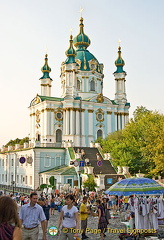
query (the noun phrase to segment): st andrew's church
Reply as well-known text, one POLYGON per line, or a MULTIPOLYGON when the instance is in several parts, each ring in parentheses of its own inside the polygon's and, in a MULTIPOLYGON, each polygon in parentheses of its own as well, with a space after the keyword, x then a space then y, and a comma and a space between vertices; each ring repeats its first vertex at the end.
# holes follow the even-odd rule
POLYGON ((65 185, 63 184, 68 184, 72 187, 76 186, 81 187, 88 174, 93 174, 100 189, 105 189, 118 180, 120 176, 111 164, 109 156, 104 157, 102 154, 98 144, 94 144, 95 140, 100 137, 104 138, 110 133, 122 129, 128 121, 130 104, 127 101, 125 82, 126 72, 123 70, 124 62, 121 55, 121 47, 118 48, 118 56, 115 62, 116 70, 114 73, 115 91, 115 97, 113 100, 103 95, 103 81, 104 77, 103 70, 103 66, 88 49, 91 43, 90 39, 84 32, 84 27, 83 18, 80 17, 79 34, 75 37, 70 36, 69 47, 66 53, 66 59, 61 65, 61 80, 62 94, 60 98, 51 96, 51 90, 53 82, 50 75, 51 69, 48 63, 48 54, 45 55, 45 63, 41 70, 43 74, 40 80, 40 92, 31 102, 29 107, 30 113, 30 141, 22 146, 17 145, 14 147, 2 148, 0 154, 0 182, 1 188, 9 188, 14 186, 17 191, 22 191, 26 192, 38 189, 41 184, 49 184, 49 177, 54 176, 57 189, 65 185), (99 159, 95 158, 98 154, 99 159))

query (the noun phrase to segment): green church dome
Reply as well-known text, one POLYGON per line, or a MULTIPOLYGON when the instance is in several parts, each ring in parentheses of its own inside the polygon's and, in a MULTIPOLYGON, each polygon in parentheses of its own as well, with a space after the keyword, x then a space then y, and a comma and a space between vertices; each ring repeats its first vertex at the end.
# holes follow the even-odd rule
POLYGON ((71 34, 70 39, 70 45, 68 49, 68 51, 67 49, 65 53, 67 57, 67 58, 65 62, 67 64, 71 63, 75 63, 75 59, 76 53, 75 49, 73 47, 73 39, 72 41, 73 37, 71 34))
POLYGON ((75 58, 76 62, 78 65, 78 69, 84 71, 94 71, 101 72, 100 65, 98 61, 93 54, 90 53, 87 49, 91 42, 88 36, 84 33, 84 28, 83 19, 81 16, 80 21, 80 23, 79 28, 80 26, 80 31, 78 35, 75 38, 74 36, 73 42, 74 46, 78 49, 76 49, 76 54, 75 58))
POLYGON ((121 52, 121 48, 119 45, 118 50, 118 57, 115 62, 115 64, 117 68, 116 72, 114 73, 118 73, 125 72, 123 69, 123 67, 125 64, 124 60, 122 59, 121 52))
POLYGON ((51 69, 48 64, 48 57, 47 59, 48 55, 46 53, 45 58, 45 63, 43 67, 42 66, 41 70, 43 73, 43 75, 40 79, 50 78, 51 79, 49 75, 49 74, 51 71, 51 69))
POLYGON ((97 70, 97 69, 99 65, 98 61, 93 54, 91 54, 88 50, 84 50, 78 49, 76 51, 76 58, 75 56, 76 61, 79 66, 79 69, 84 71, 97 70), (93 65, 93 69, 92 67, 93 65))
POLYGON ((79 24, 80 28, 80 31, 78 35, 73 39, 74 46, 79 49, 85 49, 89 46, 91 42, 88 36, 84 33, 84 28, 83 19, 81 16, 80 21, 80 26, 79 24))

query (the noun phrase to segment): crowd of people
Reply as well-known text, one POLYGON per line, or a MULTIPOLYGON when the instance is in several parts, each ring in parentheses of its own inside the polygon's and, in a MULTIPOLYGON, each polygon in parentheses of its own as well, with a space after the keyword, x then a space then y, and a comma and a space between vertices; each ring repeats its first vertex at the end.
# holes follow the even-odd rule
MULTIPOLYGON (((48 222, 51 216, 56 214, 55 210, 59 210, 60 214, 58 225, 58 234, 60 240, 72 240, 87 239, 88 237, 86 231, 88 225, 87 220, 89 215, 98 217, 97 224, 97 229, 99 229, 100 239, 102 240, 105 238, 107 229, 110 223, 111 215, 117 215, 119 211, 132 212, 133 202, 133 197, 120 197, 113 195, 100 194, 93 192, 86 191, 85 188, 81 193, 76 187, 73 193, 67 193, 61 194, 58 190, 50 195, 43 193, 38 196, 37 192, 33 192, 28 196, 14 196, 12 193, 8 196, 2 195, 0 198, 0 240, 37 240, 39 235, 39 224, 41 224, 43 234, 42 235, 42 240, 46 240, 47 236, 48 222), (67 229, 67 231, 63 230, 67 229)), ((130 215, 132 219, 135 216, 130 215)))
POLYGON ((46 235, 48 227, 48 222, 51 216, 55 214, 55 210, 58 210, 60 212, 60 216, 58 226, 60 236, 59 240, 64 240, 68 238, 69 240, 80 239, 87 239, 86 232, 88 215, 91 214, 98 216, 97 228, 100 229, 100 239, 104 239, 106 230, 109 223, 110 215, 110 209, 112 209, 113 213, 117 211, 118 199, 116 196, 108 196, 91 192, 84 190, 80 193, 76 187, 73 193, 60 194, 57 189, 54 194, 48 195, 43 193, 38 196, 37 192, 33 192, 29 195, 31 196, 15 194, 17 195, 10 194, 9 196, 0 196, 0 240, 7 240, 12 239, 17 240, 21 239, 25 240, 29 239, 34 240, 38 240, 39 228, 39 223, 41 223, 43 234, 43 240, 46 240, 46 235), (68 231, 66 234, 62 229, 67 227, 68 231), (72 228, 78 231, 70 231, 72 228), (18 212, 18 205, 20 209, 18 212), (81 229, 81 232, 78 230, 81 229))

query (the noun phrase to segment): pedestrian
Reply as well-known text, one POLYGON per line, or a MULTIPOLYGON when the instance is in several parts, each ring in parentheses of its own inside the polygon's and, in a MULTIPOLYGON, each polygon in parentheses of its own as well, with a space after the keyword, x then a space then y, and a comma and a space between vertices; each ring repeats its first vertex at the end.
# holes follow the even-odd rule
POLYGON ((45 199, 44 201, 44 205, 42 207, 46 217, 46 224, 45 222, 46 228, 46 233, 47 231, 48 223, 50 216, 50 210, 51 208, 49 204, 48 203, 48 199, 45 199))
POLYGON ((62 208, 58 224, 58 228, 60 236, 59 239, 61 240, 65 240, 69 239, 70 240, 74 240, 74 237, 78 237, 77 231, 78 233, 79 229, 79 225, 78 210, 73 204, 75 200, 73 195, 70 194, 65 197, 65 206, 62 208), (62 227, 61 232, 60 234, 60 227, 62 223, 62 227))
POLYGON ((51 215, 54 215, 55 205, 55 198, 51 198, 50 203, 51 211, 51 215))
POLYGON ((99 153, 96 153, 97 160, 100 161, 101 159, 99 153))
POLYGON ((98 229, 102 230, 101 231, 100 236, 101 236, 101 240, 104 240, 106 229, 107 231, 107 223, 104 210, 100 200, 98 199, 97 198, 96 202, 98 209, 98 229))
POLYGON ((128 196, 124 196, 123 200, 124 202, 124 210, 127 211, 129 204, 128 200, 129 202, 129 197, 128 196))
POLYGON ((34 192, 30 194, 30 202, 27 204, 22 206, 22 207, 20 210, 19 216, 21 221, 21 225, 22 223, 24 227, 22 230, 23 230, 23 236, 22 240, 38 240, 39 228, 39 222, 40 220, 43 232, 43 236, 42 240, 46 240, 46 224, 45 226, 46 219, 45 215, 41 206, 37 204, 38 198, 38 196, 36 192, 34 192))
POLYGON ((11 198, 7 196, 3 196, 1 197, 0 198, 0 240, 22 240, 22 233, 21 226, 18 215, 16 202, 11 199, 11 198))
POLYGON ((109 223, 109 219, 111 219, 111 217, 108 204, 108 198, 105 198, 105 196, 102 200, 102 205, 104 210, 107 223, 108 225, 109 223))
POLYGON ((88 214, 90 214, 90 211, 87 210, 87 206, 86 205, 87 201, 87 197, 85 195, 83 198, 83 201, 81 205, 80 206, 80 211, 79 211, 80 213, 81 227, 82 232, 83 230, 82 235, 82 239, 87 239, 88 237, 87 235, 86 237, 86 232, 87 224, 88 214))

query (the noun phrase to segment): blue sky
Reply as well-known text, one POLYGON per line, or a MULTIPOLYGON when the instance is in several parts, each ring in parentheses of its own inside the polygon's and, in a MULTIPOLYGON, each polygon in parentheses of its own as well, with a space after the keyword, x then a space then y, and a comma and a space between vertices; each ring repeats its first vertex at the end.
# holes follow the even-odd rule
POLYGON ((127 73, 126 82, 126 89, 128 101, 131 103, 130 117, 137 106, 142 105, 151 110, 157 110, 164 114, 163 94, 164 86, 163 66, 164 20, 163 12, 164 6, 164 0, 123 0, 104 0, 100 1, 96 0, 65 0, 61 1, 53 0, 14 0, 0 0, 0 81, 1 107, 0 130, 0 146, 7 143, 10 139, 21 138, 28 136, 30 124, 29 117, 29 106, 31 101, 36 95, 40 93, 40 84, 39 79, 42 75, 41 68, 44 63, 44 57, 47 47, 48 51, 49 65, 52 70, 50 75, 53 80, 52 95, 58 97, 61 95, 60 75, 60 68, 61 64, 66 58, 65 51, 68 47, 69 43, 70 28, 73 28, 73 36, 77 35, 79 31, 80 6, 84 9, 83 13, 85 32, 91 39, 91 44, 88 49, 100 62, 104 64, 104 95, 114 100, 115 89, 115 85, 113 73, 116 69, 114 62, 117 57, 118 40, 121 38, 122 56, 125 61, 124 69, 127 73))

